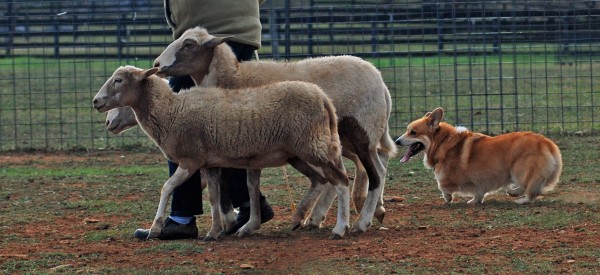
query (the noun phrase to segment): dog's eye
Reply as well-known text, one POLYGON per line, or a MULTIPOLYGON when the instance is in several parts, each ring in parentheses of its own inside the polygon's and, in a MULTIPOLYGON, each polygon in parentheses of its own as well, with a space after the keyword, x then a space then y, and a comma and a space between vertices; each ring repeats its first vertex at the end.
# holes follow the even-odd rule
POLYGON ((415 136, 418 134, 413 130, 411 130, 410 133, 411 136, 415 136))

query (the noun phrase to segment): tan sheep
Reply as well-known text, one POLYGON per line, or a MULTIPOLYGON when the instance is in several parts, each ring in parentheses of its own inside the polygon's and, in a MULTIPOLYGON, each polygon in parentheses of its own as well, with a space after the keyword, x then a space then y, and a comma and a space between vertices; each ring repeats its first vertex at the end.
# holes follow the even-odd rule
MULTIPOLYGON (((382 223, 385 213, 382 198, 388 159, 396 154, 396 148, 388 132, 388 122, 391 110, 391 99, 387 88, 378 70, 368 62, 356 57, 343 56, 312 58, 296 62, 285 62, 263 61, 239 63, 230 48, 224 43, 228 38, 217 38, 207 33, 205 29, 197 27, 186 31, 180 38, 170 44, 156 60, 154 65, 160 68, 162 74, 175 76, 191 75, 197 85, 208 87, 239 88, 252 87, 285 80, 300 80, 317 84, 332 100, 336 108, 339 120, 338 129, 343 148, 343 155, 353 161, 357 166, 353 196, 354 203, 361 216, 352 230, 361 232, 366 231, 374 215, 382 223)), ((327 188, 320 197, 309 218, 304 223, 309 226, 320 226, 335 195, 333 188, 327 188)), ((293 218, 293 226, 297 227, 316 198, 314 189, 299 204, 298 209, 293 218)), ((322 188, 318 183, 318 174, 302 171, 310 177, 313 188, 322 188)), ((123 125, 127 119, 113 119, 123 125)), ((111 127, 113 123, 106 122, 111 127)))
POLYGON ((336 186, 336 192, 339 197, 337 219, 332 238, 342 238, 349 226, 349 200, 348 179, 344 173, 341 157, 341 147, 337 130, 337 119, 334 106, 318 86, 309 83, 294 81, 281 82, 254 88, 230 90, 226 89, 197 87, 175 94, 161 78, 155 75, 157 68, 144 71, 131 66, 118 68, 102 87, 93 100, 94 107, 101 113, 117 107, 130 106, 143 130, 151 137, 167 158, 179 164, 178 168, 163 186, 157 212, 150 230, 149 238, 155 237, 160 233, 167 202, 174 188, 182 183, 197 170, 202 169, 207 177, 212 217, 212 226, 205 239, 218 239, 220 232, 233 226, 233 220, 224 219, 220 203, 218 176, 220 169, 209 169, 216 167, 227 167, 247 169, 251 211, 250 221, 237 231, 237 236, 245 236, 260 228, 259 193, 259 180, 261 168, 281 166, 291 159, 296 159, 322 169, 325 179, 336 186))

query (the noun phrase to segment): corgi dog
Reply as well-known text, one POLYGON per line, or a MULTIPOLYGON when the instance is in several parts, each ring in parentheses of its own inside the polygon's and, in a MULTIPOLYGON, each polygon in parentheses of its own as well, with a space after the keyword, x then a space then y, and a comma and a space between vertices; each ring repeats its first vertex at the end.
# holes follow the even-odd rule
POLYGON ((413 156, 421 151, 425 151, 424 165, 433 171, 444 200, 448 203, 452 202, 454 193, 473 197, 468 204, 482 203, 486 194, 506 187, 510 196, 519 197, 515 202, 519 204, 531 203, 535 201, 538 196, 553 189, 558 183, 562 168, 562 158, 558 146, 548 138, 532 132, 515 132, 492 137, 481 133, 472 132, 463 127, 454 127, 442 121, 444 113, 443 108, 437 108, 423 117, 412 122, 408 125, 405 133, 395 141, 397 145, 410 146, 401 160, 402 163, 407 162, 413 156))

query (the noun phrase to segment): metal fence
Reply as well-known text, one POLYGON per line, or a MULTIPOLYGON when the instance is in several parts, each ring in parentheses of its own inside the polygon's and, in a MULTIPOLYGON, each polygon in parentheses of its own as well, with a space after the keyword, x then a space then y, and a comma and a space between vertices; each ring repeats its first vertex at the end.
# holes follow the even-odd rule
MULTIPOLYGON (((263 30, 263 47, 258 51, 262 59, 293 60, 313 56, 349 54, 363 57, 380 69, 392 95, 394 105, 390 125, 392 135, 399 135, 408 122, 439 106, 446 108, 448 122, 491 134, 519 130, 561 134, 582 133, 597 134, 600 129, 599 84, 594 74, 600 67, 600 3, 596 1, 570 0, 520 1, 367 0, 363 1, 283 1, 267 0, 261 7, 263 30)), ((137 128, 116 136, 104 130, 104 116, 91 108, 91 98, 117 66, 128 64, 149 68, 152 61, 172 39, 164 19, 162 0, 89 0, 85 1, 2 1, 0 5, 0 151, 30 149, 95 149, 152 146, 147 137, 137 128)))

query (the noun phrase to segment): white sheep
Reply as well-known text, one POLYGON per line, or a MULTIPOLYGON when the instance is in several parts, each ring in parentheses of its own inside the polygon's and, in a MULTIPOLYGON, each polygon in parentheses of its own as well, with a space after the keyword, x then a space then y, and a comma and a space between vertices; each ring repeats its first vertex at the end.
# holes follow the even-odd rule
POLYGON ((321 169, 326 180, 334 184, 339 198, 338 205, 337 223, 333 230, 332 238, 342 238, 349 225, 349 200, 348 179, 343 170, 335 109, 329 98, 314 84, 296 81, 287 81, 254 88, 230 90, 226 89, 196 87, 175 95, 163 80, 155 75, 157 68, 144 71, 131 66, 119 67, 102 87, 93 100, 93 106, 101 113, 116 107, 131 106, 138 122, 146 133, 157 145, 168 159, 180 165, 163 186, 157 212, 150 230, 149 239, 158 236, 163 224, 163 216, 167 202, 173 190, 196 171, 202 169, 207 177, 213 225, 206 236, 207 240, 219 238, 219 233, 233 225, 233 220, 224 219, 220 204, 219 184, 217 174, 220 169, 205 169, 216 167, 227 167, 247 169, 251 211, 250 221, 237 231, 238 236, 244 236, 260 228, 259 193, 258 187, 261 168, 282 166, 290 159, 297 159, 321 169))
MULTIPOLYGON (((352 196, 355 206, 360 213, 360 217, 352 231, 366 232, 374 215, 382 223, 385 213, 382 196, 388 160, 396 154, 396 148, 388 132, 388 122, 391 110, 391 98, 379 71, 370 63, 359 58, 350 56, 343 56, 312 58, 296 62, 252 61, 239 63, 229 46, 223 43, 229 38, 218 38, 208 34, 205 29, 198 27, 186 31, 180 38, 171 43, 155 61, 155 66, 160 68, 160 73, 174 76, 191 75, 197 85, 207 87, 239 88, 253 87, 284 80, 300 80, 317 84, 332 100, 337 111, 339 132, 343 148, 343 155, 356 163, 356 177, 352 196)), ((327 188, 320 197, 309 218, 304 223, 309 226, 320 226, 335 195, 333 188, 327 188)), ((300 204, 292 220, 294 229, 304 217, 308 207, 317 197, 312 189, 300 204)), ((324 185, 317 184, 319 174, 305 169, 303 173, 311 177, 312 187, 320 188, 324 185)), ((125 125, 126 113, 113 121, 125 125)), ((112 122, 107 119, 107 125, 113 126, 112 122)))

